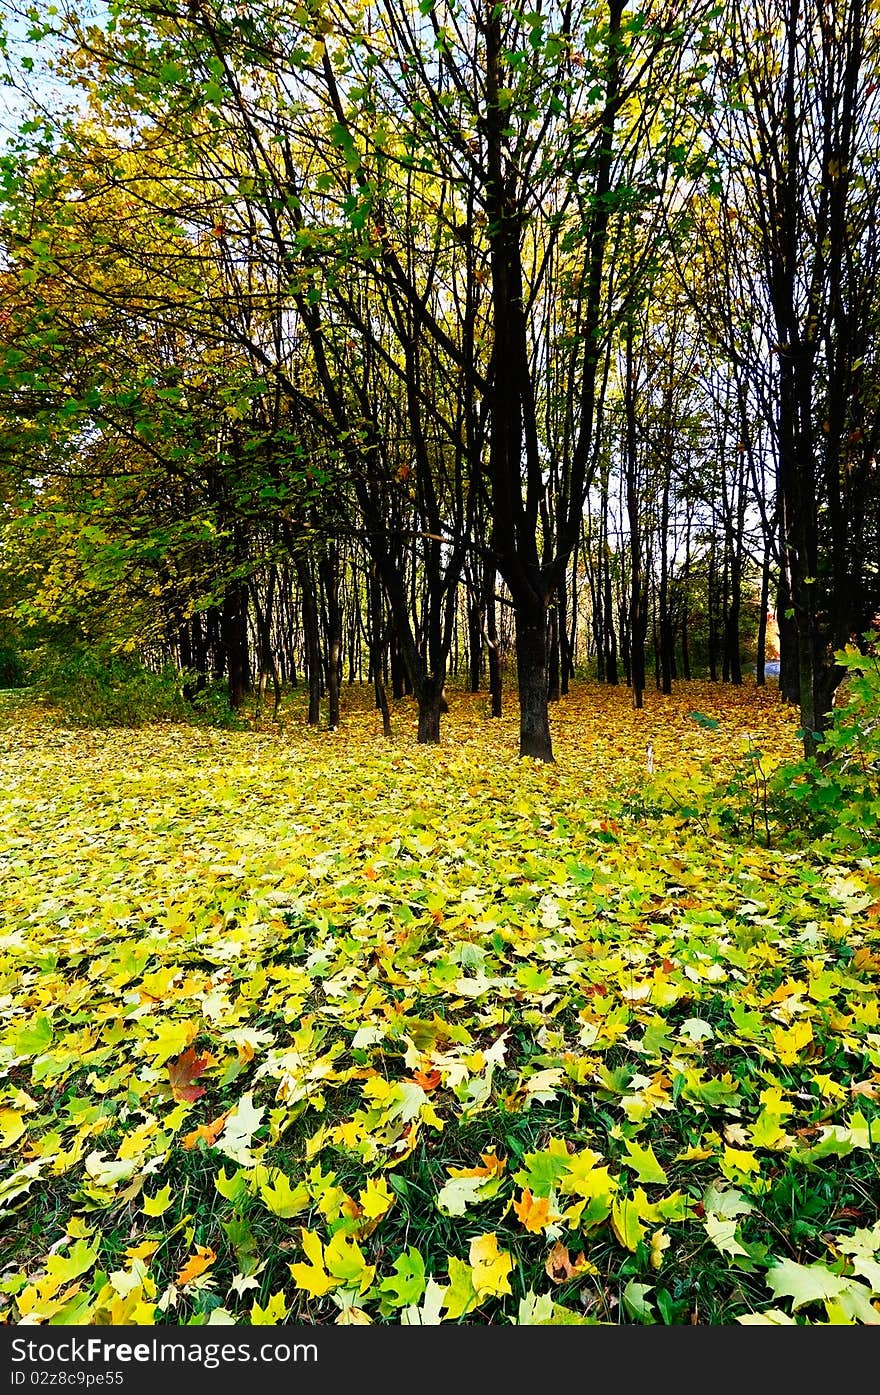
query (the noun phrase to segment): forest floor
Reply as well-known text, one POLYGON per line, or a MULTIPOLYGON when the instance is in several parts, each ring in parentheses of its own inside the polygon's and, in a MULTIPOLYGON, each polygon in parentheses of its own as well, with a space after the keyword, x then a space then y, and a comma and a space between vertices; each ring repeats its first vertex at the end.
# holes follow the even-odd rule
POLYGON ((880 868, 867 858, 846 866, 816 845, 765 847, 760 772, 796 754, 796 722, 775 691, 691 683, 633 713, 628 693, 581 684, 552 712, 556 765, 517 761, 515 701, 500 722, 487 719, 485 698, 453 692, 440 748, 417 747, 412 704, 397 705, 389 743, 366 691, 346 691, 340 732, 312 732, 297 719, 238 733, 157 725, 133 731, 71 731, 26 701, 0 709, 0 977, 2 1319, 11 1323, 668 1323, 880 1323, 880 979, 880 868), (741 817, 712 806, 711 781, 726 782, 741 817))

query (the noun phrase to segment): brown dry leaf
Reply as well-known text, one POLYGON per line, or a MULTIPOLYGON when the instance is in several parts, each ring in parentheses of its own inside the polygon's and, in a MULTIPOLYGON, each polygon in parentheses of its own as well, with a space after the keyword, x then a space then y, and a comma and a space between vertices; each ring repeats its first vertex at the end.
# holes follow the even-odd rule
POLYGON ((595 1266, 587 1260, 584 1255, 579 1255, 573 1263, 568 1248, 558 1241, 549 1253, 545 1265, 545 1272, 554 1284, 561 1284, 585 1274, 594 1274, 598 1272, 595 1266))
POLYGON ((867 1079, 862 1081, 853 1082, 850 1088, 852 1095, 866 1097, 872 1099, 880 1099, 880 1085, 877 1080, 871 1079, 867 1079))
POLYGON ((427 1073, 417 1070, 413 1072, 413 1080, 426 1092, 430 1092, 437 1088, 441 1080, 441 1073, 437 1070, 433 1070, 427 1073))

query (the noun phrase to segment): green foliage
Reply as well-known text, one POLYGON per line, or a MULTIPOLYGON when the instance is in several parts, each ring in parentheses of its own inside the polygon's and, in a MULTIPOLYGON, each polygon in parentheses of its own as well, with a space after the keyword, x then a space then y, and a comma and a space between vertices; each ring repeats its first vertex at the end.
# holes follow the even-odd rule
POLYGON ((822 736, 818 757, 780 766, 772 782, 771 797, 774 815, 784 828, 826 841, 836 849, 875 851, 880 841, 880 663, 875 648, 879 635, 872 630, 864 635, 865 653, 851 645, 835 653, 836 662, 846 671, 832 715, 832 727, 822 736))
MULTIPOLYGON (((658 772, 623 805, 625 814, 645 818, 673 817, 701 828, 704 833, 759 838, 764 844, 821 841, 829 851, 843 853, 876 852, 880 843, 880 659, 873 650, 880 636, 871 631, 864 636, 865 652, 849 645, 834 656, 845 672, 829 729, 821 737, 818 757, 789 760, 770 759, 745 733, 742 752, 732 755, 728 745, 699 762, 682 762, 658 772)), ((692 710, 687 716, 705 731, 719 730, 719 721, 692 710)))
POLYGON ((15 646, 7 641, 0 640, 0 687, 5 689, 18 688, 25 686, 27 682, 27 672, 23 661, 15 646))
POLYGON ((747 732, 741 736, 739 748, 732 749, 724 738, 721 720, 693 710, 686 715, 704 732, 718 732, 719 753, 713 753, 698 762, 685 760, 660 771, 625 802, 623 810, 627 815, 644 818, 673 817, 695 825, 708 836, 720 833, 735 837, 759 838, 768 848, 773 840, 770 777, 772 761, 755 743, 753 735, 747 732))
POLYGON ((197 688, 198 674, 180 673, 170 664, 158 672, 148 669, 137 657, 115 653, 105 646, 89 647, 77 642, 63 646, 53 641, 40 647, 33 655, 37 694, 58 710, 68 725, 80 727, 137 727, 154 721, 172 721, 223 729, 239 729, 245 724, 230 705, 225 683, 210 683, 197 688))
POLYGON ((249 724, 232 708, 229 699, 228 688, 225 682, 211 682, 202 687, 195 686, 199 676, 193 672, 182 676, 182 680, 186 685, 187 705, 183 719, 197 725, 233 730, 242 729, 249 724))
POLYGON ((151 721, 185 719, 187 710, 178 673, 168 667, 159 673, 152 672, 135 658, 75 645, 65 649, 48 644, 36 656, 38 693, 60 712, 67 725, 87 727, 135 727, 151 721))

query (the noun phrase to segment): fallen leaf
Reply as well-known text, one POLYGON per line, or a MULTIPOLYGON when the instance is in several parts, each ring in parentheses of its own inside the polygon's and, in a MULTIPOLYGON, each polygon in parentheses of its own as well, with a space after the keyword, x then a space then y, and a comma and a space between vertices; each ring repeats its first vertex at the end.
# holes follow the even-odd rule
POLYGON ((202 1275, 213 1266, 217 1259, 217 1253, 208 1246, 197 1246, 176 1276, 175 1283, 180 1287, 186 1286, 202 1275))
POLYGON ((208 1056, 199 1055, 191 1046, 174 1060, 167 1061, 167 1069, 174 1099, 181 1102, 194 1102, 205 1094, 205 1087, 193 1083, 203 1074, 210 1061, 208 1056))
POLYGON ((561 1284, 584 1275, 598 1273, 596 1266, 589 1261, 584 1254, 579 1254, 573 1262, 568 1249, 561 1241, 557 1241, 549 1253, 545 1263, 545 1271, 554 1284, 561 1284))

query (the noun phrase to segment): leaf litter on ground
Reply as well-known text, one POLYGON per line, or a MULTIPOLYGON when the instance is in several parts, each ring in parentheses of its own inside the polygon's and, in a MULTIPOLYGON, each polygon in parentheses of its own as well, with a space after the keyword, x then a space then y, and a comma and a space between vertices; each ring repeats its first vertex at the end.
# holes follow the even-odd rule
POLYGON ((514 716, 489 722, 484 698, 455 693, 439 749, 415 745, 409 703, 395 717, 396 739, 383 742, 367 695, 351 691, 342 731, 319 734, 299 726, 226 733, 160 725, 134 732, 65 730, 39 709, 16 708, 0 731, 0 919, 2 1055, 0 1222, 7 1241, 0 1293, 8 1323, 596 1323, 879 1323, 880 871, 867 855, 845 865, 816 847, 768 849, 703 817, 633 815, 650 766, 684 783, 758 745, 776 762, 794 755, 796 722, 772 691, 692 683, 634 713, 626 692, 582 684, 552 712, 556 765, 516 760, 514 716))

